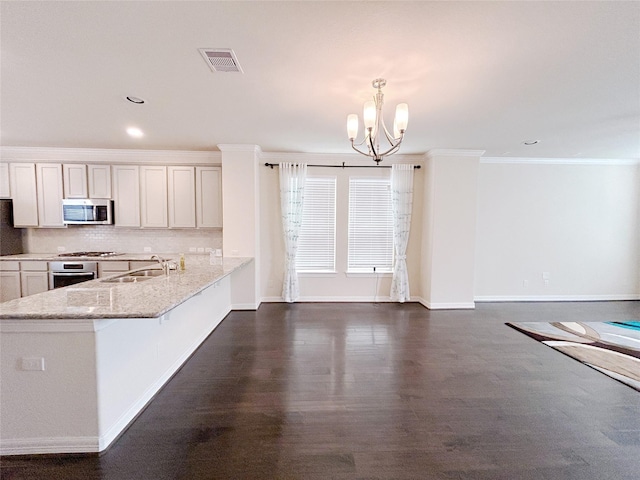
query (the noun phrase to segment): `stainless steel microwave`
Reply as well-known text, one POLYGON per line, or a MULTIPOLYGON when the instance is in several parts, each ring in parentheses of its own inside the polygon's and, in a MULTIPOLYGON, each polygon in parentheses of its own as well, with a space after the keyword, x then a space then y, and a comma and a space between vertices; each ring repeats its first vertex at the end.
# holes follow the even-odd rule
POLYGON ((113 224, 113 201, 106 199, 63 199, 62 203, 63 209, 63 224, 113 224))

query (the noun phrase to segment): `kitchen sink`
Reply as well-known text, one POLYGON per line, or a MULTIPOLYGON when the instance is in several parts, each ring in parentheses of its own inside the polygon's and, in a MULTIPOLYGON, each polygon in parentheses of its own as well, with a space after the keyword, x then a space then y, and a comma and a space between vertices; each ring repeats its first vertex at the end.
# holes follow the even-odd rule
POLYGON ((133 272, 126 274, 130 277, 154 277, 164 275, 164 271, 161 269, 155 268, 153 269, 147 269, 133 272))
POLYGON ((140 270, 131 272, 107 279, 101 280, 101 282, 108 283, 135 283, 143 281, 152 279, 152 278, 164 275, 164 271, 162 269, 154 268, 150 268, 148 269, 140 270))
POLYGON ((108 283, 135 283, 147 280, 154 278, 150 276, 133 276, 125 275, 101 280, 101 282, 108 283))

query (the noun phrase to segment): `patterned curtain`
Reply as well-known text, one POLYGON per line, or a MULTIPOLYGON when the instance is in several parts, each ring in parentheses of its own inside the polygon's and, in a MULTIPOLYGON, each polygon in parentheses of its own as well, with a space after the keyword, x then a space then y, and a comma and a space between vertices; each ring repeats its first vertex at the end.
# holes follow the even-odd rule
POLYGON ((413 194, 413 178, 414 166, 405 164, 393 164, 391 178, 391 188, 393 223, 394 260, 393 275, 390 295, 392 300, 402 303, 410 299, 409 283, 406 260, 406 251, 410 232, 413 194))
POLYGON ((282 296, 285 301, 290 303, 296 301, 299 296, 298 276, 296 270, 296 256, 298 244, 298 239, 302 218, 304 195, 304 188, 307 168, 306 164, 279 163, 281 212, 285 247, 285 267, 282 296))

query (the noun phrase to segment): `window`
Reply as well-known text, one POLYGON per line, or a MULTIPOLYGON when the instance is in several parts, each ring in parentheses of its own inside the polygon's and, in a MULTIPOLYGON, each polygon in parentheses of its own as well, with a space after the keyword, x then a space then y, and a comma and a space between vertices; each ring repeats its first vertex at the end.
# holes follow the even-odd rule
POLYGON ((335 272, 335 240, 336 206, 336 177, 306 177, 302 221, 298 242, 298 249, 296 259, 296 271, 301 272, 335 272))
POLYGON ((373 272, 375 267, 375 272, 391 272, 393 265, 393 220, 391 202, 390 179, 356 178, 352 177, 349 181, 349 213, 348 236, 348 272, 373 272))

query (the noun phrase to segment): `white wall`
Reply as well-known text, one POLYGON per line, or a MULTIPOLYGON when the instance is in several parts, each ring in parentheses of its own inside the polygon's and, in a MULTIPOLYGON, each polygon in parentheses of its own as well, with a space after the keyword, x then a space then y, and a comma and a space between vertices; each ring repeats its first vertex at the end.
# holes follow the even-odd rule
MULTIPOLYGON (((309 167, 308 175, 337 176, 336 233, 336 274, 299 274, 300 288, 300 301, 385 301, 389 299, 391 274, 366 274, 350 275, 346 274, 347 258, 348 182, 350 176, 390 176, 391 169, 334 169, 309 167)), ((282 284, 284 272, 284 247, 280 213, 278 168, 271 169, 263 166, 260 172, 261 210, 260 216, 262 289, 262 298, 266 301, 281 301, 282 284)), ((423 191, 423 169, 416 169, 414 173, 414 190, 412 224, 407 254, 407 263, 412 297, 420 295, 420 267, 423 191)), ((261 157, 264 162, 278 163, 282 161, 302 162, 310 164, 340 164, 344 161, 348 165, 371 165, 371 161, 364 160, 358 155, 266 154, 261 157)), ((391 159, 385 159, 384 163, 389 165, 395 162, 422 164, 423 156, 396 156, 391 159)))
POLYGON ((482 159, 479 173, 475 290, 476 300, 536 300, 627 299, 640 298, 640 167, 637 162, 599 162, 535 159, 482 159), (542 277, 545 272, 549 275, 547 285, 542 277))

